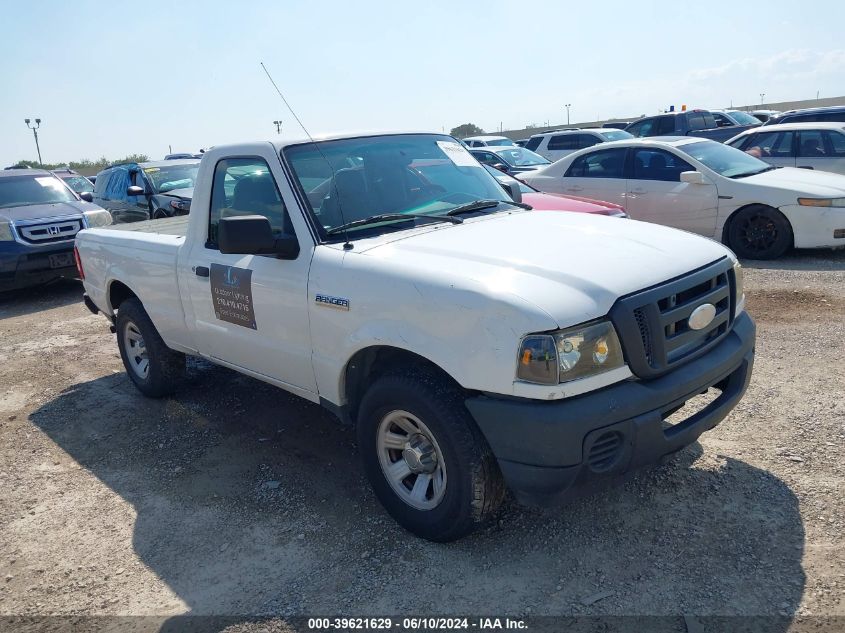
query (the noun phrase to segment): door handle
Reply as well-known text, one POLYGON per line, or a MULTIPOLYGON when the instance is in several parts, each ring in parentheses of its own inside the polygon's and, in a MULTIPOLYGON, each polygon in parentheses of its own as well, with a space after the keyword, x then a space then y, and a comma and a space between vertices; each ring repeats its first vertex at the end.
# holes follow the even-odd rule
POLYGON ((206 277, 206 278, 210 276, 210 272, 208 267, 204 266, 195 266, 194 269, 195 274, 200 277, 206 277))
POLYGON ((639 194, 643 194, 648 192, 644 189, 640 188, 635 188, 637 189, 633 189, 628 193, 639 194))
POLYGON ((582 191, 583 189, 583 187, 579 186, 571 186, 573 187, 569 187, 565 190, 570 191, 582 191))

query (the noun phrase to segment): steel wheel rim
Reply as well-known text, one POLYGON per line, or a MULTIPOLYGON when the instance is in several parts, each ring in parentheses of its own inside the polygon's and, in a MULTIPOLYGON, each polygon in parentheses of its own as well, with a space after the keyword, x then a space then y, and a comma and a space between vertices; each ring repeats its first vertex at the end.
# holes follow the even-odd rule
POLYGON ((757 252, 766 251, 776 243, 778 235, 778 230, 773 220, 765 215, 761 214, 755 214, 744 221, 741 227, 741 237, 747 249, 757 252))
POLYGON ((149 360, 147 350, 144 339, 138 328, 133 322, 129 321, 126 325, 123 333, 124 347, 126 351, 127 360, 130 368, 136 376, 143 379, 147 378, 149 371, 149 360))
POLYGON ((446 490, 447 481, 445 461, 437 441, 431 431, 419 418, 404 410, 394 410, 385 415, 379 425, 376 437, 376 448, 382 473, 393 491, 404 503, 418 510, 431 510, 441 503, 446 490))

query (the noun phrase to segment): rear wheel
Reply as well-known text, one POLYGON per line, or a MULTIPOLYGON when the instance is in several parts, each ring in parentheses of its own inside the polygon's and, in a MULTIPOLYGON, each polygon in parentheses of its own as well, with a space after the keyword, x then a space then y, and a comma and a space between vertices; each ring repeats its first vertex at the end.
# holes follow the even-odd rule
POLYGON ((183 354, 174 351, 167 347, 138 299, 133 297, 120 304, 116 324, 118 347, 129 378, 141 392, 150 397, 160 397, 168 395, 174 391, 179 378, 183 377, 185 370, 185 358, 183 354))
POLYGON ((727 243, 739 257, 750 259, 775 259, 787 252, 792 245, 793 237, 791 226, 786 217, 776 209, 763 205, 753 205, 737 212, 731 219, 727 231, 727 243))
POLYGON ((504 498, 504 484, 495 459, 487 443, 464 406, 464 395, 458 387, 446 379, 424 369, 410 369, 380 377, 368 390, 361 403, 357 429, 359 446, 367 475, 380 502, 399 524, 422 538, 443 542, 460 538, 482 525, 493 516, 504 498))

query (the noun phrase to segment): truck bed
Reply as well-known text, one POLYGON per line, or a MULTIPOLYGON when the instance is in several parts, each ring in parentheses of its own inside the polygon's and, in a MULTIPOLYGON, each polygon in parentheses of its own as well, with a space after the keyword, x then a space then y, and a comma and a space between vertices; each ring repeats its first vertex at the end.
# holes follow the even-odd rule
POLYGON ((107 229, 134 232, 142 232, 180 237, 185 237, 187 230, 189 216, 185 215, 176 217, 121 224, 110 225, 107 229))

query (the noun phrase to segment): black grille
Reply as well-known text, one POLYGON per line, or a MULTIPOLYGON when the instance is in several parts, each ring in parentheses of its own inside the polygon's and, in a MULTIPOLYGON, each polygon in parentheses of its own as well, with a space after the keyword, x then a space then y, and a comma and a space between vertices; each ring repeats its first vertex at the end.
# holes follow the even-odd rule
POLYGON ((731 260, 726 258, 682 277, 620 299, 611 310, 611 317, 622 341, 628 363, 634 373, 641 377, 654 377, 705 352, 726 335, 732 325, 734 308, 734 280, 731 260), (706 304, 715 306, 715 316, 703 329, 692 329, 688 322, 694 310, 706 304))
POLYGON ((603 472, 613 467, 621 454, 623 447, 622 437, 620 433, 616 431, 611 431, 601 435, 592 445, 589 450, 587 457, 587 462, 590 468, 596 472, 603 472))

